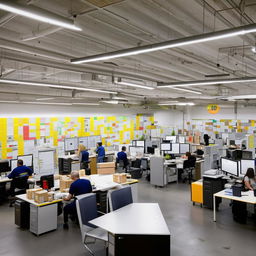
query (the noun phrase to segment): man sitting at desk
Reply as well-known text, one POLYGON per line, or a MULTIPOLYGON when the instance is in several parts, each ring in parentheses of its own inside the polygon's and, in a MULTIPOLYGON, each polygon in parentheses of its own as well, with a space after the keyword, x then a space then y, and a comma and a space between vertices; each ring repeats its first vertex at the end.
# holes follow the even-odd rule
MULTIPOLYGON (((13 169, 11 173, 8 176, 9 179, 12 179, 25 177, 27 178, 32 175, 33 171, 28 167, 25 165, 23 165, 23 160, 19 159, 17 162, 17 167, 13 169)), ((15 189, 17 185, 18 187, 17 182, 16 184, 14 180, 11 183, 10 191, 10 195, 12 198, 15 194, 15 189)), ((25 180, 24 182, 26 182, 25 180)))
POLYGON ((90 181, 86 179, 80 179, 79 176, 79 172, 77 171, 72 171, 71 174, 71 179, 75 181, 71 184, 69 191, 69 195, 66 197, 62 199, 65 201, 70 201, 73 197, 74 199, 74 201, 64 207, 64 221, 63 228, 68 229, 68 219, 69 215, 74 216, 78 215, 77 214, 76 207, 76 202, 74 197, 78 196, 79 195, 88 193, 92 192, 92 187, 90 181))
POLYGON ((125 151, 126 151, 126 147, 124 146, 122 146, 122 151, 120 152, 118 152, 117 157, 117 161, 118 163, 121 159, 123 161, 124 165, 124 169, 126 170, 129 163, 128 158, 127 160, 127 155, 125 151))
POLYGON ((25 165, 23 165, 23 160, 19 159, 17 162, 17 167, 13 169, 11 173, 8 176, 9 179, 12 179, 18 177, 22 177, 27 176, 27 177, 31 176, 33 172, 30 168, 25 165))

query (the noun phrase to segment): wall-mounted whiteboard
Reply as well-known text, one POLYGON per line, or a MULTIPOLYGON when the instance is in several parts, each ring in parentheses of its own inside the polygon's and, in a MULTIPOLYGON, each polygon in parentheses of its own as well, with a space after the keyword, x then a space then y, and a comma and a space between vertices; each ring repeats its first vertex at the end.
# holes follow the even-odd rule
POLYGON ((50 150, 48 151, 39 151, 38 154, 38 173, 37 173, 39 176, 51 174, 54 174, 55 168, 55 152, 54 150, 50 150))

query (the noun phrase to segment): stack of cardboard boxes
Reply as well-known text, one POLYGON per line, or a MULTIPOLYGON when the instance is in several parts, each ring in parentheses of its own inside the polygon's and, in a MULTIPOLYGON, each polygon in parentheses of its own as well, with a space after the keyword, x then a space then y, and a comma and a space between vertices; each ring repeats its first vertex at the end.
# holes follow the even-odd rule
POLYGON ((124 173, 115 173, 117 174, 113 174, 113 182, 120 183, 120 184, 125 183, 126 183, 127 179, 127 175, 124 173))
POLYGON ((68 192, 71 184, 73 181, 70 177, 66 176, 60 176, 60 192, 68 192))
POLYGON ((107 162, 103 163, 99 163, 97 164, 97 168, 98 174, 114 174, 115 172, 115 162, 107 162))

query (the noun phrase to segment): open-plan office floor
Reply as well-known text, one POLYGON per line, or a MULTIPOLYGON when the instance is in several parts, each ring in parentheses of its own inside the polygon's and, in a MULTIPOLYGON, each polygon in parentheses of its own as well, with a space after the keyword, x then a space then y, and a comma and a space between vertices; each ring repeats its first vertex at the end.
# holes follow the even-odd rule
MULTIPOLYGON (((231 210, 229 206, 229 202, 225 200, 220 206, 220 210, 218 213, 218 222, 214 223, 212 218, 214 213, 210 210, 201 208, 197 205, 194 207, 190 201, 190 193, 188 184, 169 184, 167 188, 155 188, 142 179, 139 184, 139 189, 138 193, 140 202, 157 202, 160 206, 171 233, 171 255, 176 256, 203 256, 208 255, 213 256, 217 255, 228 256, 235 256, 237 255, 250 256, 255 254, 255 242, 256 226, 250 219, 247 225, 242 225, 233 221, 231 210)), ((9 208, 8 204, 0 206, 0 256, 29 256, 36 255, 41 256, 45 255, 50 256, 56 255, 67 256, 71 255, 75 256, 90 255, 84 249, 81 240, 79 227, 74 224, 70 225, 70 230, 63 230, 62 225, 62 217, 59 218, 59 225, 58 230, 37 237, 28 231, 22 231, 14 225, 14 208, 9 208)), ((101 244, 97 244, 95 249, 99 248, 96 255, 106 255, 101 244)), ((130 221, 132 226, 132 221, 128 215, 126 221, 130 221)))

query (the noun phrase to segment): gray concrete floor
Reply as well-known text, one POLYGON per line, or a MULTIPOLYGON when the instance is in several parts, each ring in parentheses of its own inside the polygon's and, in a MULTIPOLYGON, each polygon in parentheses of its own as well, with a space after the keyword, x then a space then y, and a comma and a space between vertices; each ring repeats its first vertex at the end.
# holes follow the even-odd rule
MULTIPOLYGON (((231 210, 228 201, 224 201, 220 206, 220 210, 217 214, 217 223, 212 222, 213 212, 197 205, 193 206, 190 200, 190 193, 188 184, 169 184, 167 188, 155 188, 143 180, 139 184, 139 202, 158 202, 171 232, 171 248, 172 256, 203 256, 208 255, 213 256, 217 255, 228 256, 239 256, 237 255, 250 256, 255 255, 256 248, 255 243, 256 227, 250 219, 247 225, 243 225, 233 222, 231 210)), ((7 204, 0 205, 0 256, 32 256, 36 255, 41 256, 51 256, 55 255, 70 256, 90 255, 84 249, 81 241, 80 230, 75 224, 71 224, 69 230, 63 230, 62 225, 62 215, 59 219, 59 225, 57 231, 49 232, 38 237, 32 234, 28 230, 23 231, 16 227, 14 223, 14 208, 9 208, 7 204)), ((97 251, 97 255, 105 255, 103 250, 102 244, 97 244, 93 248, 97 251)), ((127 215, 127 221, 132 222, 127 215)))

